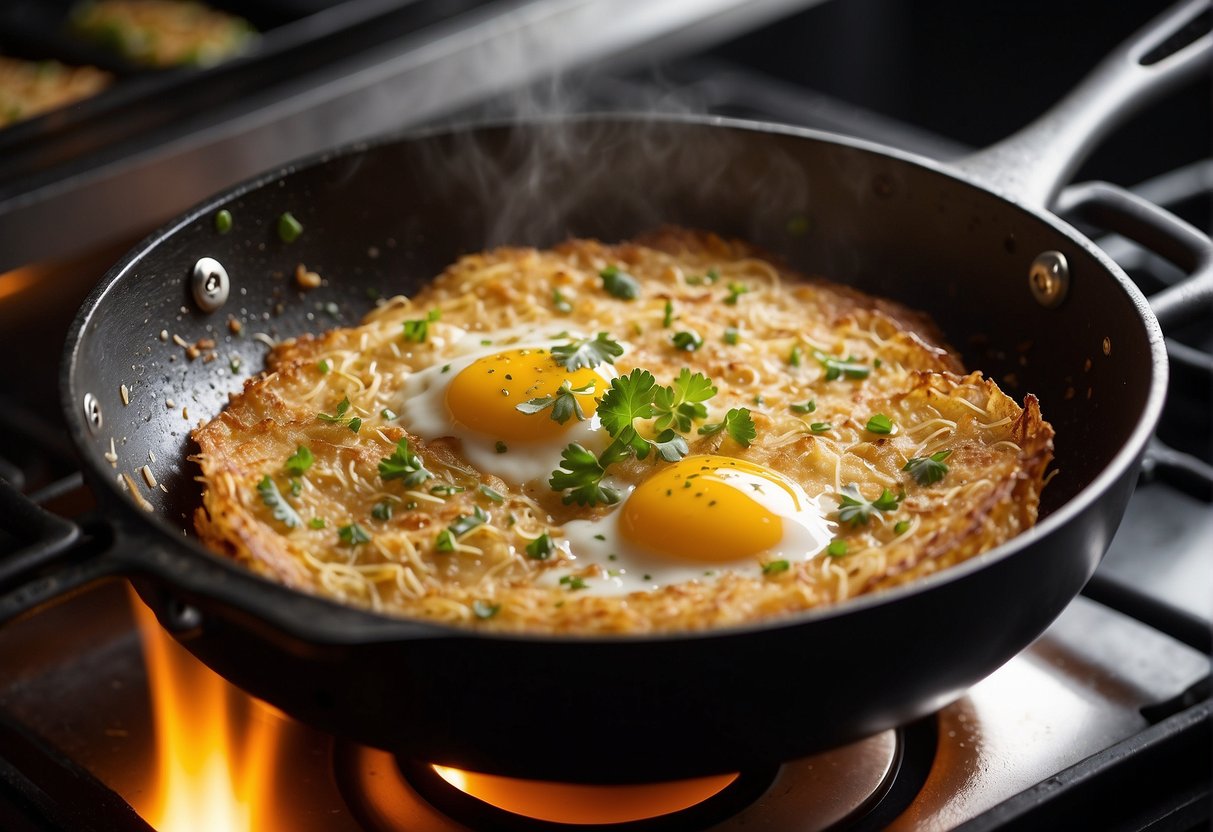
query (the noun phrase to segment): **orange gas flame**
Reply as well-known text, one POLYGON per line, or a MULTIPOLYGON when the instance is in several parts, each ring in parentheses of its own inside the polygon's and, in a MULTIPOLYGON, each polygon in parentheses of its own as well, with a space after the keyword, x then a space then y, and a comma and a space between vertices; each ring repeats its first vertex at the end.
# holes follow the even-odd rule
POLYGON ((156 781, 135 809, 157 832, 251 832, 273 828, 272 800, 274 758, 284 718, 268 706, 238 691, 192 656, 161 629, 152 612, 135 597, 133 604, 141 633, 152 696, 157 750, 156 781))

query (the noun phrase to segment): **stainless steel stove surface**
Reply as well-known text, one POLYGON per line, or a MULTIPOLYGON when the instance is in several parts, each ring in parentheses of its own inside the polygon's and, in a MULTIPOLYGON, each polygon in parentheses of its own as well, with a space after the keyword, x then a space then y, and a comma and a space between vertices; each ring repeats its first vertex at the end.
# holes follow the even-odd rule
MULTIPOLYGON (((745 773, 696 805, 649 820, 615 823, 614 829, 812 830, 1197 829, 1209 827, 1213 702, 1209 684, 1213 573, 1213 316, 1168 335, 1173 377, 1166 413, 1137 491, 1102 566, 1088 588, 1032 646, 934 716, 832 752, 745 773)), ((168 830, 424 830, 593 828, 522 816, 457 792, 425 764, 350 745, 296 723, 220 682, 150 624, 124 584, 111 581, 0 630, 0 829, 9 830, 168 830), (261 762, 259 780, 245 761, 227 811, 208 796, 191 808, 169 807, 155 790, 173 776, 164 758, 166 735, 187 729, 228 737, 220 748, 261 762), (184 700, 184 712, 166 715, 166 685, 184 700)), ((816 7, 706 53, 662 62, 654 72, 599 72, 570 80, 583 107, 678 106, 850 132, 942 158, 994 139, 1033 115, 1154 11, 1084 2, 1061 10, 1042 2, 1019 4, 1002 19, 965 20, 970 8, 943 0, 913 6, 874 0, 816 7), (1050 67, 1014 65, 1026 36, 1035 31, 1033 54, 1050 56, 1050 67), (876 63, 863 68, 855 51, 876 63)), ((0 431, 0 474, 55 511, 88 521, 91 505, 58 425, 54 363, 69 319, 89 281, 120 253, 121 246, 86 257, 0 276, 0 431), (18 276, 28 286, 58 281, 59 292, 11 291, 18 276)), ((1148 111, 1149 126, 1134 125, 1092 160, 1081 176, 1119 181, 1207 227, 1213 164, 1208 158, 1207 85, 1148 111)), ((1175 281, 1174 269, 1121 239, 1100 241, 1147 291, 1175 281)), ((208 760, 192 760, 185 768, 204 780, 208 760)), ((18 544, 0 530, 0 560, 18 544)), ((638 798, 613 793, 605 799, 615 809, 638 798)), ((514 797, 529 792, 533 784, 504 785, 514 797)), ((552 792, 542 792, 540 802, 560 803, 552 792)), ((577 792, 574 804, 598 798, 577 792)))

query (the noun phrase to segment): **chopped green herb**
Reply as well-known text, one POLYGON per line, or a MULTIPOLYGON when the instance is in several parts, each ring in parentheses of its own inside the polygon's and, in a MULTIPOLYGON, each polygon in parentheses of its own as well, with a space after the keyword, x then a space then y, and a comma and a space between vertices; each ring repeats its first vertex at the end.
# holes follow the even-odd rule
POLYGON ((437 496, 448 496, 463 492, 467 489, 461 486, 449 484, 441 484, 431 487, 430 494, 437 496))
POLYGON ((753 402, 755 406, 763 406, 765 403, 764 397, 760 394, 756 394, 753 398, 753 402))
POLYGON ((229 369, 233 374, 239 372, 241 365, 241 360, 237 357, 233 357, 229 363, 229 369))
POLYGON ((653 401, 655 396, 656 384, 653 375, 646 370, 635 368, 626 376, 618 377, 612 380, 610 388, 601 399, 597 411, 603 426, 612 436, 617 437, 626 429, 631 427, 634 419, 647 419, 654 415, 653 401))
POLYGON ((667 328, 670 327, 675 318, 673 313, 674 309, 672 301, 667 299, 664 306, 663 327, 667 328))
POLYGON ((568 314, 572 312, 573 308, 571 304, 567 299, 558 289, 553 289, 553 305, 556 310, 563 314, 568 314))
POLYGON ((603 287, 607 293, 617 298, 627 300, 635 299, 639 294, 639 284, 633 276, 621 270, 616 266, 612 265, 602 270, 600 276, 603 282, 603 287))
POLYGON ((310 528, 318 530, 326 527, 326 519, 319 517, 313 517, 309 522, 310 528))
POLYGON ((654 429, 661 433, 671 427, 684 434, 692 430, 692 421, 707 418, 707 409, 704 403, 718 393, 710 378, 700 373, 692 373, 689 368, 683 367, 671 386, 653 388, 653 414, 657 417, 654 423, 654 429))
POLYGON ((267 473, 257 485, 257 489, 265 505, 271 509, 273 517, 284 524, 288 528, 294 528, 302 524, 301 519, 294 509, 280 493, 272 478, 267 473))
MULTIPOLYGON (((601 484, 606 468, 595 455, 577 443, 572 443, 562 452, 561 469, 553 472, 549 480, 550 487, 556 491, 569 491, 562 499, 566 504, 575 503, 579 505, 616 504, 621 496, 616 490, 601 484)), ((613 450, 610 446, 603 454, 604 458, 613 450)))
POLYGON ((233 218, 231 212, 226 209, 221 209, 214 215, 214 222, 216 230, 219 234, 227 234, 232 229, 233 223, 233 218))
POLYGON ((448 527, 451 533, 457 537, 461 537, 469 532, 473 529, 487 522, 489 517, 479 506, 475 506, 471 515, 461 515, 452 523, 448 527))
POLYGON ((748 293, 752 290, 744 284, 737 282, 729 282, 728 287, 729 295, 724 299, 724 303, 728 305, 736 305, 741 295, 748 293))
POLYGON ((784 558, 779 560, 770 561, 762 565, 762 571, 764 575, 770 575, 788 571, 790 567, 790 562, 784 558))
POLYGON ((840 521, 854 526, 867 525, 874 511, 886 512, 896 510, 905 495, 895 495, 887 488, 883 489, 880 497, 873 501, 866 500, 859 491, 856 485, 852 484, 843 487, 840 497, 840 507, 838 516, 840 521))
POLYGON ((425 318, 408 320, 403 322, 403 336, 406 341, 417 343, 422 343, 426 341, 428 336, 429 320, 425 318))
POLYGON ((500 439, 495 442, 495 452, 499 454, 503 454, 508 452, 508 447, 506 443, 500 439))
POLYGON ((439 552, 451 552, 455 550, 455 540, 454 536, 449 529, 443 529, 437 535, 435 539, 435 549, 439 552))
POLYGON ((424 464, 420 457, 410 450, 407 437, 401 437, 391 457, 381 459, 378 466, 379 474, 382 480, 387 481, 394 479, 401 479, 406 486, 411 487, 416 486, 428 479, 434 477, 432 473, 425 469, 424 464))
POLYGON ((860 362, 852 356, 845 361, 817 350, 813 350, 813 357, 824 367, 826 380, 835 380, 845 375, 848 379, 864 379, 870 375, 870 368, 860 362))
POLYGON ((478 489, 480 493, 492 502, 497 503, 502 503, 504 500, 504 496, 500 493, 488 486, 481 484, 478 489))
POLYGON ((550 537, 547 533, 543 533, 526 545, 525 549, 528 556, 533 559, 542 560, 546 560, 550 558, 555 548, 550 537))
POLYGON ((343 542, 351 546, 356 546, 361 544, 370 542, 372 536, 358 524, 355 521, 347 525, 339 527, 338 532, 339 539, 343 542))
POLYGON ((717 269, 711 268, 702 276, 694 276, 687 278, 687 284, 695 286, 716 283, 719 279, 719 273, 717 269))
POLYGON ((322 359, 317 363, 317 367, 321 375, 327 374, 330 370, 330 365, 327 359, 322 359))
POLYGON ((718 432, 722 429, 726 430, 730 437, 742 447, 749 447, 750 443, 756 438, 757 432, 748 408, 733 408, 728 411, 723 421, 719 423, 703 425, 698 432, 703 435, 710 435, 718 432))
POLYGON ((602 363, 613 364, 615 358, 623 354, 623 346, 610 338, 606 332, 599 332, 594 339, 574 339, 569 344, 555 345, 550 352, 555 361, 571 373, 582 368, 592 369, 602 363))
POLYGON ((944 461, 951 455, 952 449, 939 451, 927 457, 918 457, 912 458, 904 465, 902 470, 908 471, 919 485, 927 486, 942 480, 949 470, 944 461))
POLYGON ((302 492, 302 481, 295 477, 291 477, 289 481, 290 485, 290 492, 292 497, 299 497, 302 492))
POLYGON ((285 243, 292 243, 302 234, 303 228, 302 224, 289 212, 285 212, 279 216, 277 223, 277 232, 280 239, 285 243))
POLYGON ((314 457, 310 449, 305 446, 300 445, 295 453, 287 459, 284 467, 288 474, 296 476, 301 476, 310 468, 314 461, 314 457))
POLYGON ((694 330, 685 330, 674 333, 671 340, 675 348, 683 351, 692 352, 698 350, 703 344, 703 338, 694 330))
POLYGON ((723 335, 723 340, 730 345, 736 345, 739 341, 739 330, 735 327, 730 326, 725 329, 723 335))
POLYGON ((815 400, 810 399, 805 402, 800 404, 794 404, 790 406, 791 411, 801 414, 813 413, 816 409, 816 405, 815 400))
POLYGON ((894 533, 899 536, 905 533, 911 527, 911 522, 907 520, 903 520, 897 522, 894 526, 894 533))
POLYGON ((397 418, 397 414, 389 408, 382 408, 380 416, 385 420, 389 421, 393 420, 397 418))
POLYGON ((833 429, 832 423, 828 422, 816 422, 810 424, 810 431, 815 434, 827 432, 833 429))
POLYGON ((893 422, 887 415, 878 413, 872 416, 868 421, 865 428, 869 432, 877 434, 891 434, 893 427, 893 422))
POLYGON ((499 612, 500 608, 500 604, 495 604, 482 600, 478 599, 473 602, 472 607, 473 612, 476 617, 483 620, 491 618, 499 612))
POLYGON ((334 414, 318 413, 317 418, 323 421, 333 423, 339 423, 345 421, 347 413, 351 406, 347 395, 337 406, 334 414))
POLYGON ((580 577, 571 575, 567 575, 560 578, 559 584, 566 586, 571 591, 588 588, 588 584, 580 577))
POLYGON ((873 367, 877 369, 881 368, 883 363, 881 358, 878 357, 873 360, 873 367))
POLYGON ((596 389, 596 385, 592 382, 580 388, 572 389, 570 383, 566 378, 554 395, 534 398, 516 406, 516 410, 528 414, 534 414, 550 407, 552 408, 551 418, 562 425, 575 416, 578 421, 584 421, 586 417, 577 396, 582 395, 593 395, 596 389))
POLYGON ((372 508, 372 517, 377 520, 384 521, 390 520, 393 514, 393 505, 389 500, 384 500, 376 503, 372 508))
POLYGON ((362 424, 362 418, 355 417, 351 418, 347 424, 348 429, 353 432, 357 433, 359 431, 362 424))
POLYGON ((827 554, 831 557, 836 558, 846 556, 848 552, 848 544, 846 540, 840 539, 835 539, 827 546, 827 554))
POLYGON ((789 365, 793 367, 800 367, 802 362, 802 351, 800 345, 795 345, 791 350, 788 359, 789 365))

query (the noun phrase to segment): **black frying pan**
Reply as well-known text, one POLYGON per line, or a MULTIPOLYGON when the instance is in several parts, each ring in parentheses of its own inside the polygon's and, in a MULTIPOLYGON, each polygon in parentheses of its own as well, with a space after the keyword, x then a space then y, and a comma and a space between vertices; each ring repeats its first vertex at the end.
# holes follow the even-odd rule
MULTIPOLYGON (((1119 522, 1163 401, 1168 370, 1161 332, 1147 302, 1106 255, 1043 207, 1111 120, 1197 70, 1210 54, 1210 36, 1146 67, 1156 48, 1198 15, 1204 4, 1192 2, 1150 25, 1047 118, 1002 144, 951 168, 888 148, 804 130, 707 119, 582 118, 413 135, 344 150, 283 169, 212 199, 152 235, 115 266, 87 300, 68 338, 62 389, 67 418, 87 474, 113 524, 113 546, 71 546, 74 530, 27 506, 19 510, 19 531, 50 524, 61 532, 57 542, 21 552, 0 566, 0 621, 102 576, 128 574, 168 630, 208 665, 253 694, 322 729, 414 757, 479 770, 566 780, 635 780, 706 774, 796 757, 907 722, 947 703, 1021 650, 1047 627, 1089 579, 1119 522), (503 242, 545 245, 571 235, 621 239, 666 221, 755 240, 799 267, 929 311, 967 358, 1018 396, 1033 391, 1056 429, 1058 475, 1046 491, 1040 525, 993 551, 905 587, 772 622, 705 633, 599 638, 485 634, 349 608, 272 584, 203 549, 191 535, 191 512, 199 501, 188 430, 224 407, 227 393, 263 363, 264 346, 249 334, 259 330, 281 337, 354 322, 371 306, 367 293, 411 293, 458 255, 503 242), (195 263, 206 255, 226 266, 232 294, 218 311, 202 312, 190 287, 195 263), (187 360, 161 329, 190 341, 217 339, 219 361, 187 360), (328 287, 301 296, 290 277, 300 261, 328 277, 328 287), (288 209, 304 224, 303 237, 286 245, 275 235, 274 220, 288 209), (114 478, 129 472, 154 510, 144 512, 114 478), (145 488, 135 471, 150 457, 166 492, 145 488), (232 211, 236 228, 221 237, 212 220, 219 207, 232 211), (241 338, 226 329, 229 313, 246 323, 241 338), (1069 280, 1063 296, 1052 291, 1052 277, 1069 280), (105 460, 115 438, 119 468, 105 460), (1047 273, 1063 255, 1066 275, 1047 273)), ((1210 245, 1196 230, 1107 185, 1071 193, 1074 212, 1142 240, 1192 271, 1207 269, 1210 245)), ((1158 315, 1175 320, 1211 295, 1209 273, 1153 301, 1158 315)))

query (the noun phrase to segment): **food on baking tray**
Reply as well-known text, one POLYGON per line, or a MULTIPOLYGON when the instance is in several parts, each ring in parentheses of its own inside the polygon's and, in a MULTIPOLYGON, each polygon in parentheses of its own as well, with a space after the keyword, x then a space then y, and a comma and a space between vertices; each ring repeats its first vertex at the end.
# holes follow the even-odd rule
POLYGON ((799 277, 739 242, 667 228, 641 241, 612 245, 577 239, 547 251, 511 247, 462 258, 416 296, 385 302, 359 326, 285 342, 271 352, 268 372, 250 380, 220 416, 195 432, 206 489, 195 523, 205 543, 290 586, 389 613, 505 630, 588 633, 699 629, 779 616, 915 580, 990 549, 1034 524, 1053 437, 1032 395, 1022 408, 978 373, 967 374, 924 315, 845 287, 799 277))
POLYGON ((73 67, 54 61, 29 61, 0 55, 0 127, 46 112, 96 94, 111 83, 113 77, 108 73, 91 66, 73 67))
POLYGON ((257 35, 253 27, 244 19, 209 7, 193 0, 87 0, 73 8, 71 19, 73 31, 115 51, 130 61, 150 66, 209 65, 225 60, 246 49, 257 35))

